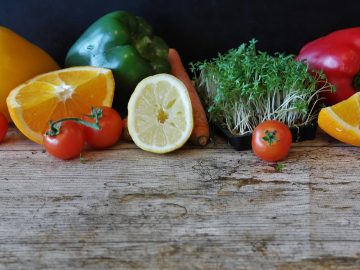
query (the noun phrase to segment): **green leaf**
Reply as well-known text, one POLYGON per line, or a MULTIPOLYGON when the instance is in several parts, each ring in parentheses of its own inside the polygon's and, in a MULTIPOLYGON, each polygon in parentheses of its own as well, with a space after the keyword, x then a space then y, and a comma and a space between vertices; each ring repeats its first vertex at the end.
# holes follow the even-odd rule
POLYGON ((81 163, 84 164, 86 163, 86 161, 82 154, 83 153, 80 153, 80 157, 79 158, 81 163))
POLYGON ((275 172, 282 172, 285 167, 285 164, 281 163, 277 163, 274 168, 275 170, 275 172))

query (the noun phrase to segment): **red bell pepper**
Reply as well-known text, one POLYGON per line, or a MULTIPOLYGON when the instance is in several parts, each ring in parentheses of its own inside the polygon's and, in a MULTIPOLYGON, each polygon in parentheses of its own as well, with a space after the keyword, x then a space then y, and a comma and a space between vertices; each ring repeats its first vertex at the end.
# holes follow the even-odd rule
POLYGON ((336 92, 334 93, 328 91, 324 92, 325 102, 328 105, 332 105, 348 98, 360 90, 360 27, 356 27, 333 32, 326 36, 317 39, 305 45, 301 50, 297 58, 298 60, 307 62, 311 68, 323 71, 330 83, 331 83, 335 86, 336 92))

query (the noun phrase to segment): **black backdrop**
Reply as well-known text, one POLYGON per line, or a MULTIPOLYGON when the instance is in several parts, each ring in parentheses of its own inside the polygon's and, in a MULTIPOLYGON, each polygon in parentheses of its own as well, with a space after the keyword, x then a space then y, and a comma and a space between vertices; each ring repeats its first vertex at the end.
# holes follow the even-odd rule
POLYGON ((110 11, 122 9, 144 17, 152 24, 157 34, 161 36, 173 47, 177 48, 183 56, 185 62, 200 60, 210 57, 216 56, 217 52, 223 52, 242 43, 254 37, 259 40, 258 48, 271 52, 277 51, 296 54, 305 43, 317 37, 338 29, 356 26, 360 26, 360 0, 347 1, 305 0, 203 0, 182 1, 178 0, 154 0, 150 1, 140 0, 0 0, 0 24, 10 28, 49 52, 62 66, 66 52, 79 35, 95 20, 110 11))

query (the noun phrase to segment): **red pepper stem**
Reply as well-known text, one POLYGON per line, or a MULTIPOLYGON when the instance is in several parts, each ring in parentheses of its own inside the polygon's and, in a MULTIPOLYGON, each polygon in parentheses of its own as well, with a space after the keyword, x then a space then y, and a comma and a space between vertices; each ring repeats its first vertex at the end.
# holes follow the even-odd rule
POLYGON ((49 124, 49 130, 45 133, 49 136, 55 136, 59 134, 60 133, 61 123, 67 121, 73 121, 79 124, 92 128, 96 130, 100 130, 101 128, 98 122, 98 120, 97 118, 95 123, 85 121, 79 118, 71 117, 69 118, 63 118, 53 122, 54 121, 50 121, 49 124))
POLYGON ((360 72, 359 72, 354 76, 353 81, 353 87, 354 87, 356 91, 360 91, 360 72))

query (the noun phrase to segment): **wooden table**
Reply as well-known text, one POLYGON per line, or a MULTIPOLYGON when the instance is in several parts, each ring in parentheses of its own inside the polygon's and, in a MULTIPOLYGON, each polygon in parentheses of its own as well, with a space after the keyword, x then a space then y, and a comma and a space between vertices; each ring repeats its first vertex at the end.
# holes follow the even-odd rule
POLYGON ((121 142, 112 149, 104 151, 87 151, 84 155, 85 163, 78 159, 66 162, 57 160, 47 155, 40 146, 28 141, 12 127, 6 141, 0 145, 0 202, 1 212, 0 235, 0 269, 255 269, 360 269, 360 149, 339 143, 320 133, 316 140, 294 144, 282 172, 275 172, 274 166, 258 160, 250 151, 238 152, 229 147, 221 138, 215 137, 214 141, 204 149, 185 146, 182 150, 166 155, 156 155, 142 151, 130 143, 121 142))

